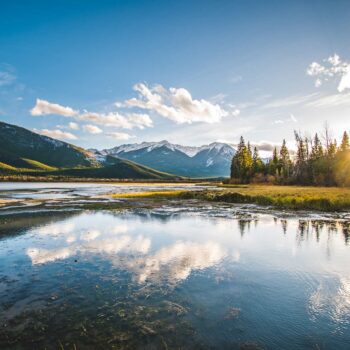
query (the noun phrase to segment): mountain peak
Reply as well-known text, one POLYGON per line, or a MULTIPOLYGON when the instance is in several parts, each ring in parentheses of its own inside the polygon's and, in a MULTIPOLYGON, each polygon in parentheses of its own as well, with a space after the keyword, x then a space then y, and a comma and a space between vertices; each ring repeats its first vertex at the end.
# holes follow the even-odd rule
POLYGON ((200 152, 204 150, 210 150, 214 149, 219 152, 221 148, 225 147, 228 149, 234 150, 232 146, 226 143, 217 142, 213 142, 207 145, 197 146, 185 146, 177 144, 173 144, 166 140, 162 140, 157 142, 146 142, 130 144, 124 144, 110 149, 106 149, 101 152, 107 154, 111 154, 118 155, 122 153, 137 151, 142 149, 150 152, 160 147, 166 147, 173 151, 179 151, 185 154, 189 157, 194 157, 200 152))
POLYGON ((134 161, 158 170, 184 176, 194 176, 198 177, 215 176, 229 176, 230 166, 232 158, 235 152, 234 148, 229 144, 218 142, 213 142, 207 145, 199 146, 185 146, 171 143, 165 139, 157 142, 146 142, 131 144, 125 144, 99 152, 105 155, 110 155, 134 161))

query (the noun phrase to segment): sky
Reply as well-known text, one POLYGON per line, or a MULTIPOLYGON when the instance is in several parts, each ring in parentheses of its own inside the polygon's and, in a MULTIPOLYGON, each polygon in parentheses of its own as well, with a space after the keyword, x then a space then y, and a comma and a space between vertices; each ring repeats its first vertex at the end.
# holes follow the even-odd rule
POLYGON ((341 0, 323 1, 198 0, 158 1, 61 0, 41 1, 0 0, 0 120, 10 123, 87 148, 107 148, 126 143, 166 140, 183 145, 201 145, 216 141, 236 143, 241 135, 260 146, 279 144, 284 137, 292 146, 294 129, 308 134, 321 130, 327 120, 335 137, 350 129, 350 2, 341 0))

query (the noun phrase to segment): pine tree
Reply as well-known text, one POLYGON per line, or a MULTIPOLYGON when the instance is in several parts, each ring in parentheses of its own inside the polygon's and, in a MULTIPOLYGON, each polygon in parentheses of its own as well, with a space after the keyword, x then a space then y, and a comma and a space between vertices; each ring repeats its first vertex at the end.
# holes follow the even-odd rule
POLYGON ((297 182, 303 184, 307 182, 308 176, 307 155, 307 151, 305 143, 305 140, 301 137, 299 133, 295 132, 295 136, 297 144, 296 160, 295 165, 295 174, 297 182))
POLYGON ((335 159, 337 152, 337 143, 335 139, 333 141, 329 141, 327 152, 327 153, 324 160, 325 162, 325 169, 324 173, 325 181, 325 185, 330 186, 335 184, 334 175, 334 169, 335 159))
POLYGON ((323 185, 329 186, 334 185, 350 185, 348 153, 350 152, 350 138, 347 132, 343 133, 342 139, 339 147, 337 147, 337 140, 332 137, 327 123, 326 124, 322 143, 317 132, 313 138, 304 137, 299 133, 295 131, 295 137, 297 149, 293 162, 284 139, 279 152, 275 146, 271 159, 267 165, 262 162, 256 146, 252 151, 250 141, 246 144, 243 137, 241 137, 236 153, 232 159, 231 168, 231 177, 236 179, 244 183, 249 182, 255 175, 260 173, 273 175, 276 181, 286 184, 289 183, 323 185))
POLYGON ((335 157, 337 150, 337 142, 334 138, 334 140, 330 142, 328 149, 328 157, 332 159, 333 158, 335 157))
POLYGON ((252 174, 253 176, 263 171, 263 163, 260 157, 258 152, 257 147, 254 147, 253 155, 252 160, 252 174))
POLYGON ((344 131, 340 147, 340 151, 346 151, 350 149, 350 145, 348 133, 345 131, 344 131))
POLYGON ((246 148, 245 143, 245 142, 242 136, 241 135, 240 141, 238 145, 237 151, 234 156, 232 160, 231 167, 231 178, 233 178, 240 179, 242 175, 242 161, 244 149, 246 148))
POLYGON ((314 139, 313 146, 312 144, 311 157, 310 155, 312 161, 319 159, 323 156, 323 148, 320 140, 317 133, 316 132, 314 139))
POLYGON ((291 162, 289 153, 288 148, 287 148, 285 139, 284 139, 280 150, 279 167, 281 174, 284 178, 288 178, 290 176, 290 172, 292 163, 291 162))
POLYGON ((310 182, 313 184, 321 185, 325 183, 326 176, 325 176, 327 164, 324 157, 324 151, 320 140, 317 133, 316 133, 313 141, 310 158, 309 162, 310 182))
POLYGON ((250 145, 246 146, 243 137, 241 136, 237 151, 232 160, 231 167, 231 178, 240 179, 241 182, 245 182, 249 181, 251 174, 253 161, 251 152, 250 145))
POLYGON ((245 180, 248 181, 249 181, 252 174, 253 156, 252 154, 250 142, 248 142, 245 152, 244 163, 243 168, 244 166, 245 180))
POLYGON ((269 173, 274 176, 279 174, 279 160, 278 156, 277 149, 278 148, 274 147, 273 154, 272 158, 269 163, 269 173))

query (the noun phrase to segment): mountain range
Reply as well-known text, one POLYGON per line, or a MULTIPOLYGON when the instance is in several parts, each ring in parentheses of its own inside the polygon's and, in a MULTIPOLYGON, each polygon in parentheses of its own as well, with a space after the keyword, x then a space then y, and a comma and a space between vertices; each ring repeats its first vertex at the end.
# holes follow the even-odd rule
POLYGON ((2 122, 0 122, 0 174, 9 174, 37 176, 59 176, 80 177, 103 178, 116 178, 121 179, 125 178, 138 179, 174 179, 173 175, 163 173, 135 163, 131 161, 125 160, 108 155, 98 159, 95 154, 77 146, 45 136, 38 134, 24 128, 2 122))
POLYGON ((110 149, 106 149, 99 151, 95 150, 91 150, 97 157, 101 157, 111 155, 119 158, 133 161, 160 171, 187 177, 225 177, 230 175, 230 166, 232 158, 235 153, 235 149, 230 144, 216 142, 199 147, 185 146, 170 143, 165 140, 158 142, 145 142, 137 144, 128 144, 115 147, 110 149))
POLYGON ((41 135, 24 128, 6 123, 0 121, 0 174, 43 175, 54 175, 80 177, 105 178, 159 179, 172 179, 181 177, 204 178, 229 176, 231 159, 235 152, 234 148, 230 145, 225 143, 213 143, 199 147, 185 146, 170 143, 166 141, 154 142, 145 142, 137 144, 127 144, 108 149, 101 150, 91 149, 87 150, 65 142, 41 135))

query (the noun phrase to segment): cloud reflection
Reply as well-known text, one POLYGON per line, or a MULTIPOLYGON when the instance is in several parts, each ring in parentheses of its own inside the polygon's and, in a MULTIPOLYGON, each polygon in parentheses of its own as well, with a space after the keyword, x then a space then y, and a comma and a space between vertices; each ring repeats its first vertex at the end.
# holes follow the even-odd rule
POLYGON ((152 255, 130 264, 130 268, 138 275, 138 282, 143 283, 148 279, 153 280, 158 280, 165 277, 169 280, 174 282, 186 279, 193 270, 201 270, 213 266, 221 261, 226 254, 225 250, 218 244, 213 242, 209 242, 201 244, 197 243, 181 241, 169 246, 162 248, 152 255))
POLYGON ((328 314, 335 322, 340 323, 349 315, 350 311, 350 279, 346 278, 342 276, 339 276, 338 281, 333 284, 325 283, 321 282, 318 286, 316 290, 310 295, 309 302, 309 310, 311 315, 314 319, 321 315, 328 314))
MULTIPOLYGON (((164 244, 157 249, 150 252, 152 244, 151 238, 147 237, 138 233, 140 228, 136 230, 130 229, 124 222, 117 225, 107 225, 102 229, 90 228, 91 223, 70 223, 65 222, 47 225, 36 230, 39 234, 54 238, 54 248, 40 247, 29 247, 26 252, 33 265, 49 263, 59 260, 67 259, 77 254, 101 254, 107 257, 116 267, 130 271, 139 284, 148 280, 156 282, 165 279, 170 282, 185 280, 192 272, 211 267, 219 263, 227 254, 226 250, 220 244, 213 241, 197 242, 181 240, 164 244)), ((235 260, 239 259, 236 255, 235 260)))

